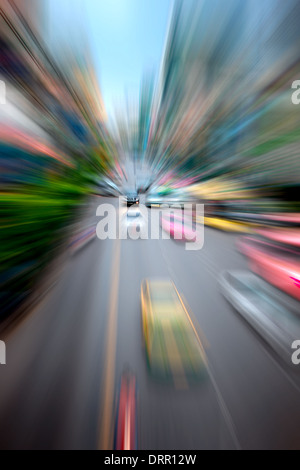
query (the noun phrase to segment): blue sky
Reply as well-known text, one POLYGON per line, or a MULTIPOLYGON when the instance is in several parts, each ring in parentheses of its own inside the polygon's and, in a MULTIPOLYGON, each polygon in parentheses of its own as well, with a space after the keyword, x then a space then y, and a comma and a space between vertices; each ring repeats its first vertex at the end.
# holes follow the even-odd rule
POLYGON ((80 40, 80 32, 84 28, 88 35, 92 49, 94 61, 108 113, 111 114, 115 105, 124 101, 125 89, 130 96, 138 96, 140 82, 144 71, 150 71, 154 68, 158 71, 164 47, 172 0, 48 0, 48 30, 52 41, 58 45, 62 37, 67 37, 70 42, 80 40))

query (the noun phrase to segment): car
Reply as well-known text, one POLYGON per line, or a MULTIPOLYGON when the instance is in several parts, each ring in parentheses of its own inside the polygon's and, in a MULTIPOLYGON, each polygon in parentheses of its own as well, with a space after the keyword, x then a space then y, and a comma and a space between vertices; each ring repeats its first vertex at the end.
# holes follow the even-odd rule
POLYGON ((134 218, 136 218, 141 217, 141 213, 139 209, 134 206, 132 208, 132 205, 130 209, 128 209, 127 213, 127 217, 131 219, 134 218))
POLYGON ((295 228, 300 227, 300 214, 298 213, 275 213, 271 214, 267 214, 263 215, 264 225, 268 226, 283 227, 289 228, 291 229, 295 228))
POLYGON ((151 208, 158 208, 162 206, 174 207, 181 208, 183 209, 186 203, 187 204, 192 203, 191 199, 186 197, 187 196, 180 195, 174 196, 176 195, 170 195, 148 194, 145 199, 145 203, 146 207, 151 208))
POLYGON ((228 271, 221 274, 219 282, 220 288, 222 293, 227 300, 234 308, 260 335, 264 340, 288 365, 292 366, 291 356, 292 354, 291 346, 294 341, 300 339, 300 319, 298 314, 299 310, 299 303, 295 301, 254 274, 247 271, 228 271))
POLYGON ((128 193, 126 196, 126 201, 127 207, 129 207, 136 204, 137 206, 139 203, 139 197, 137 193, 128 193))
POLYGON ((294 247, 300 249, 300 228, 283 228, 262 229, 255 231, 258 235, 266 240, 270 240, 274 243, 281 244, 279 245, 294 247))
POLYGON ((161 206, 164 202, 161 197, 153 195, 148 195, 145 199, 145 206, 149 208, 155 207, 156 208, 161 206))
MULTIPOLYGON (((298 247, 290 245, 285 246, 279 242, 287 239, 281 234, 280 238, 278 233, 275 232, 271 234, 277 243, 273 240, 262 239, 251 237, 243 237, 237 243, 237 247, 241 253, 247 257, 249 261, 251 270, 268 282, 289 295, 300 300, 300 263, 298 247)), ((293 236, 289 236, 288 239, 294 240, 293 236)))
POLYGON ((170 279, 165 280, 144 280, 141 287, 141 302, 143 333, 144 342, 147 360, 150 371, 154 377, 174 381, 175 385, 183 386, 190 380, 203 378, 207 371, 207 366, 206 355, 198 333, 193 323, 185 305, 174 284, 170 279))
POLYGON ((137 415, 137 388, 136 377, 129 370, 125 370, 122 375, 118 396, 114 442, 114 450, 118 450, 122 451, 127 450, 138 450, 138 435, 137 426, 138 422, 137 415))
MULTIPOLYGON (((229 220, 225 218, 209 217, 204 217, 204 224, 207 226, 220 230, 228 232, 247 233, 252 231, 253 230, 252 226, 248 223, 236 220, 229 220)), ((197 223, 203 223, 203 218, 199 219, 198 221, 197 219, 197 223)))
POLYGON ((164 231, 176 240, 195 242, 197 238, 197 234, 193 222, 191 218, 184 217, 183 213, 179 214, 174 214, 172 213, 168 216, 163 216, 161 220, 161 225, 164 231))

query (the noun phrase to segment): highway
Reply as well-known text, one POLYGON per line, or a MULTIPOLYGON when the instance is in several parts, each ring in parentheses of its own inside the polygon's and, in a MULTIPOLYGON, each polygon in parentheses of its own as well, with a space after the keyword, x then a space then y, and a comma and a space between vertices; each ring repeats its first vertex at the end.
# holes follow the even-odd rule
MULTIPOLYGON (((300 448, 300 389, 296 375, 287 369, 262 340, 224 299, 219 291, 218 278, 224 269, 247 269, 247 262, 236 250, 236 235, 205 228, 205 243, 201 251, 185 251, 185 244, 172 240, 99 240, 95 237, 77 252, 68 254, 57 282, 33 309, 8 329, 0 332, 0 339, 7 343, 7 366, 0 366, 0 449, 111 449, 115 422, 115 406, 118 388, 123 371, 128 368, 135 374, 138 388, 138 448, 146 449, 257 449, 300 448), (171 278, 191 311, 207 355, 209 373, 205 380, 181 388, 177 383, 165 383, 155 380, 149 373, 143 347, 141 323, 140 290, 141 281, 146 278, 171 278)), ((98 200, 90 208, 95 225, 98 200)), ((117 205, 116 200, 104 200, 117 205)))

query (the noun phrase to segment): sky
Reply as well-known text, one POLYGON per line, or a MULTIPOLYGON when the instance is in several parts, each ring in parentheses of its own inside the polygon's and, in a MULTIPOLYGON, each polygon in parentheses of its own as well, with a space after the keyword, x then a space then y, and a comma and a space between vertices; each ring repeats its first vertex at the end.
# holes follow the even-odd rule
POLYGON ((125 102, 125 95, 137 97, 143 73, 154 69, 158 73, 164 48, 171 10, 172 0, 45 0, 47 4, 47 24, 48 36, 52 45, 59 47, 61 39, 67 37, 69 43, 80 41, 81 31, 86 31, 90 42, 96 70, 100 83, 101 89, 108 114, 112 115, 114 108, 125 102))

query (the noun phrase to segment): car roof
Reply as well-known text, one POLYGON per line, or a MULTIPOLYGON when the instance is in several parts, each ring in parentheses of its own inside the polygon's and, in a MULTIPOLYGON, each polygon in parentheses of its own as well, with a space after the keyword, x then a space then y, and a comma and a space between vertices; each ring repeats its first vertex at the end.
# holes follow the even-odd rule
POLYGON ((183 312, 183 308, 180 302, 178 295, 174 286, 173 282, 169 280, 156 280, 154 281, 148 281, 149 291, 150 298, 152 307, 152 312, 155 319, 161 322, 168 320, 176 321, 183 312))
POLYGON ((150 289, 150 291, 155 291, 160 292, 164 291, 165 292, 166 290, 171 292, 175 291, 173 282, 170 280, 161 280, 157 279, 159 280, 149 280, 147 281, 150 289))

